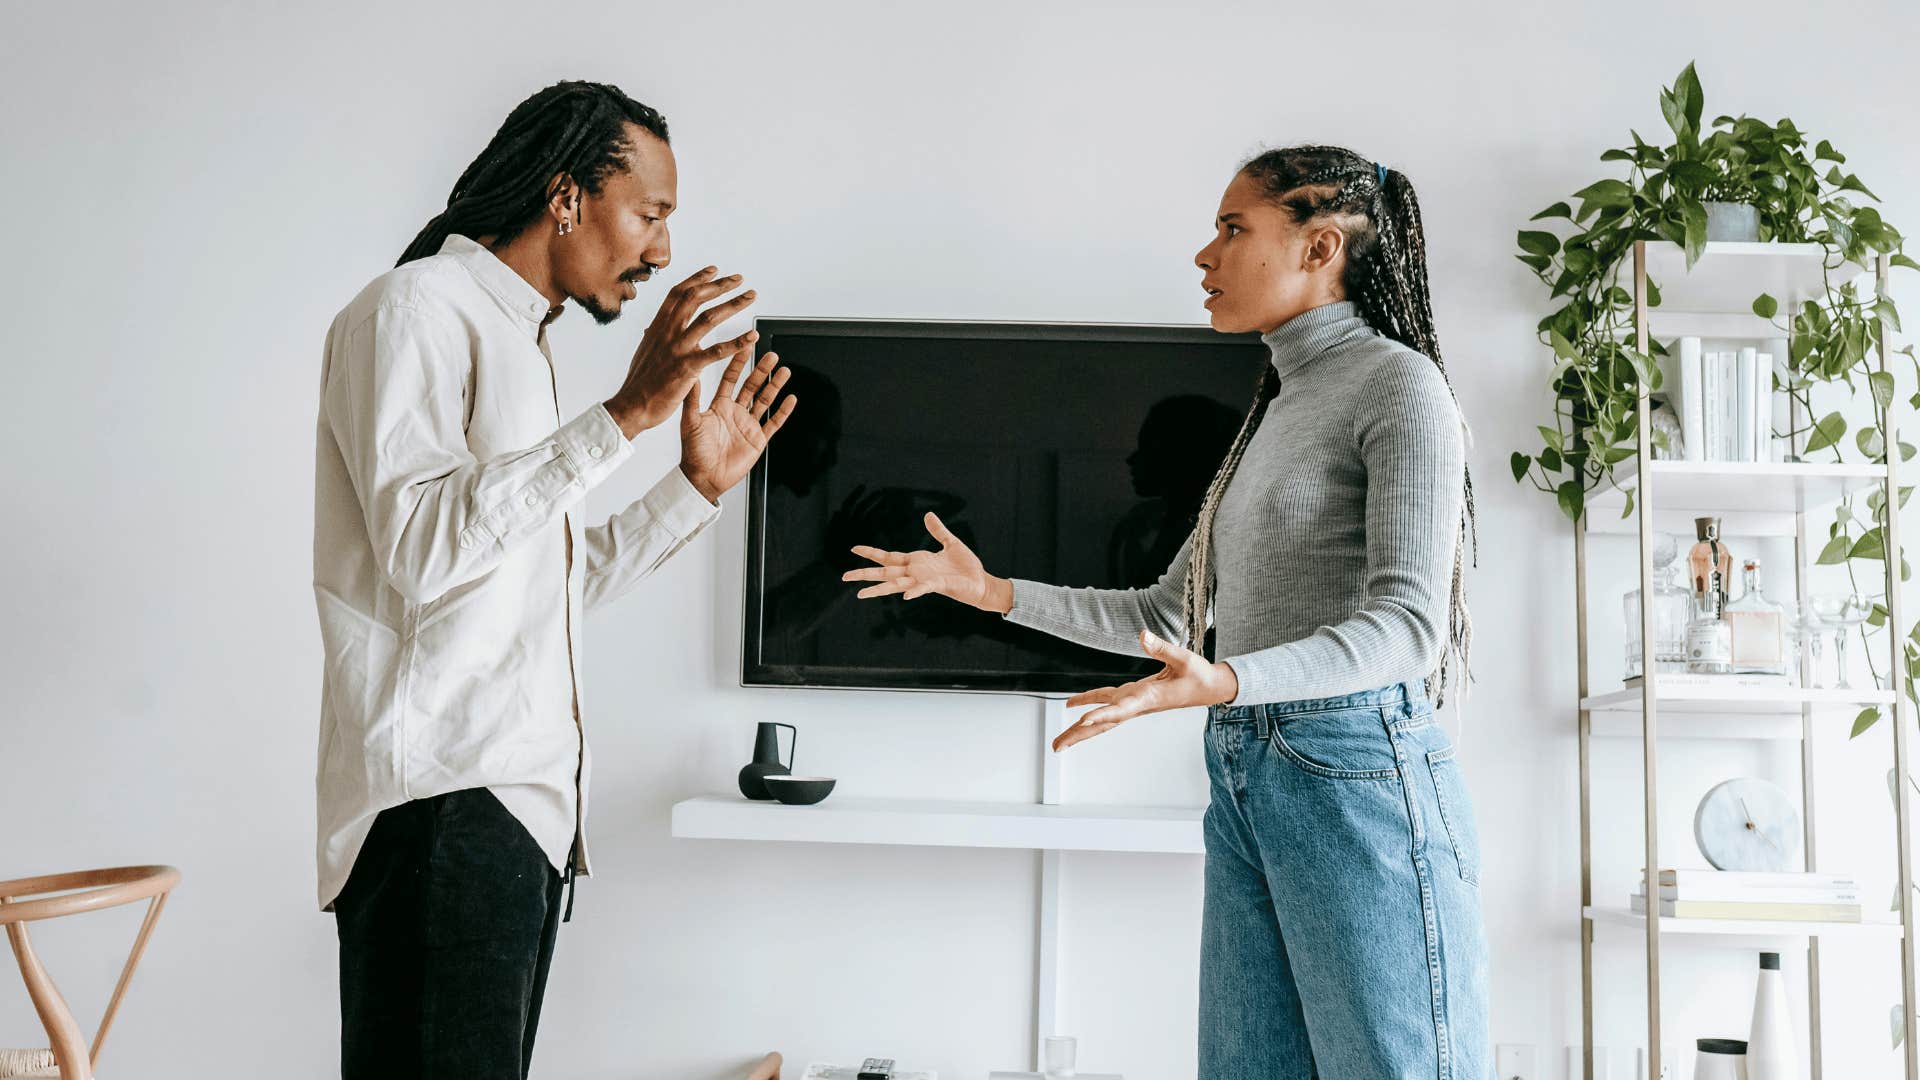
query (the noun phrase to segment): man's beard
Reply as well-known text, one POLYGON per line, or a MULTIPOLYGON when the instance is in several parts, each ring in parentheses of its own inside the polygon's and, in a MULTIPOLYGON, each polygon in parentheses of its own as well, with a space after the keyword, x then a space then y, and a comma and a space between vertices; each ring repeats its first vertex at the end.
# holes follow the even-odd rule
POLYGON ((572 296, 570 297, 600 325, 608 325, 617 319, 621 313, 619 308, 610 308, 591 296, 572 296))

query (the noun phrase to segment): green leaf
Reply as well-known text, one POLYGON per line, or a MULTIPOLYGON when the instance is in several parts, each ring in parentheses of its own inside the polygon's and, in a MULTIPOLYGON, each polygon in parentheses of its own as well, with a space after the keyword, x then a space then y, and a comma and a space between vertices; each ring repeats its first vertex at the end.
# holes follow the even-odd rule
POLYGON ((1819 565, 1836 565, 1842 563, 1846 560, 1848 548, 1848 538, 1844 535, 1835 537, 1824 547, 1815 563, 1819 565))
POLYGON ((1538 231, 1519 231, 1518 236, 1519 246, 1530 255, 1552 256, 1560 251, 1560 241, 1552 232, 1538 231))
POLYGON ((1562 435, 1557 429, 1541 425, 1536 428, 1548 448, 1558 451, 1562 450, 1562 435))
POLYGON ((1628 488, 1623 491, 1624 498, 1621 519, 1624 520, 1632 517, 1635 505, 1635 489, 1628 488))
POLYGON ((1832 446, 1845 434, 1847 427, 1845 420, 1838 411, 1829 414, 1817 422, 1804 451, 1810 453, 1832 446))
POLYGON ((1817 144, 1815 157, 1816 161, 1823 160, 1844 164, 1846 160, 1845 156, 1832 147, 1829 141, 1823 139, 1817 144))
POLYGON ((1584 491, 1580 480, 1575 479, 1561 483, 1556 490, 1557 501, 1563 512, 1573 521, 1578 521, 1584 509, 1584 491))
POLYGON ((1896 253, 1890 257, 1890 263, 1895 266, 1899 266, 1915 270, 1920 272, 1920 263, 1903 253, 1896 253))
POLYGON ((1571 208, 1565 201, 1555 203, 1533 216, 1530 220, 1537 221, 1550 218, 1556 218, 1571 219, 1573 215, 1571 208))
POLYGON ((1912 444, 1902 441, 1899 445, 1902 462, 1912 459, 1917 449, 1912 444))
POLYGON ((1771 320, 1778 314, 1778 301, 1769 294, 1762 294, 1753 301, 1752 308, 1755 314, 1761 318, 1771 320))
POLYGON ((1869 426, 1859 429, 1856 433, 1856 443, 1863 455, 1873 460, 1881 460, 1885 452, 1884 438, 1877 428, 1869 426))
POLYGON ((1880 709, 1876 706, 1863 709, 1856 717, 1849 738, 1856 738, 1872 727, 1880 718, 1880 709))
POLYGON ((1579 352, 1569 339, 1556 328, 1549 328, 1549 342, 1557 356, 1569 361, 1579 361, 1581 357, 1579 352))
POLYGON ((1847 559, 1883 559, 1885 555, 1884 534, 1881 528, 1877 527, 1864 533, 1848 553, 1847 559))
POLYGON ((1683 107, 1688 129, 1693 132, 1698 133, 1703 109, 1703 91, 1696 72, 1694 63, 1690 62, 1676 81, 1673 91, 1683 107))
POLYGON ((1687 199, 1681 202, 1680 208, 1684 229, 1684 245, 1687 257, 1687 264, 1689 271, 1703 253, 1706 241, 1707 219, 1705 208, 1698 200, 1687 199))
POLYGON ((1563 460, 1561 452, 1556 450, 1551 447, 1547 447, 1542 450, 1539 456, 1539 462, 1544 471, 1555 473, 1559 472, 1563 466, 1563 460))
POLYGON ((1511 454, 1510 463, 1515 482, 1519 482, 1524 479, 1531 465, 1531 458, 1527 455, 1516 451, 1511 454))
POLYGON ((1576 217, 1576 221, 1584 221, 1593 211, 1607 207, 1631 208, 1633 204, 1633 191, 1625 182, 1615 179, 1606 179, 1594 183, 1574 194, 1573 198, 1581 200, 1582 204, 1576 217))
POLYGON ((1875 370, 1868 375, 1870 390, 1877 407, 1883 413, 1889 408, 1893 400, 1895 391, 1895 380, 1891 373, 1875 370))

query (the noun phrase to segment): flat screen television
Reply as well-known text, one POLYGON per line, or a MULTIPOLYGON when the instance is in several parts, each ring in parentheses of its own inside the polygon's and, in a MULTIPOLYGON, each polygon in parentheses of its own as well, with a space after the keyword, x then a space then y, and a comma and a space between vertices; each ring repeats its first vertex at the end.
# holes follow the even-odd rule
POLYGON ((1249 405, 1268 350, 1254 335, 1222 335, 1204 327, 786 319, 759 319, 758 352, 775 351, 792 373, 786 389, 799 403, 749 478, 742 682, 747 685, 1059 694, 1130 680, 1154 670, 1146 660, 1071 644, 937 595, 859 600, 842 572, 867 563, 849 551, 855 543, 902 551, 933 546, 921 519, 931 509, 998 575, 1076 586, 1133 587, 1156 582, 1190 532, 1202 497, 1249 405))

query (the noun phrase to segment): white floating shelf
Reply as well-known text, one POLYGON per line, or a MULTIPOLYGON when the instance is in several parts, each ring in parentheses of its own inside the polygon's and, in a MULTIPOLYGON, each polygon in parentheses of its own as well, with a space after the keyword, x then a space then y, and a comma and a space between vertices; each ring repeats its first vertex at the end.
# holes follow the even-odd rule
MULTIPOLYGON (((1791 714, 1798 718, 1803 706, 1858 709, 1871 705, 1893 705, 1894 692, 1866 688, 1845 690, 1824 688, 1778 687, 1724 687, 1678 686, 1660 687, 1655 679, 1659 714, 1735 714, 1744 715, 1791 714)), ((1638 714, 1643 710, 1643 690, 1637 686, 1582 698, 1581 707, 1596 713, 1606 712, 1638 714)))
MULTIPOLYGON (((1847 493, 1885 482, 1885 466, 1870 464, 1705 462, 1657 460, 1650 463, 1656 528, 1672 532, 1678 523, 1690 537, 1692 516, 1721 515, 1726 535, 1794 535, 1794 514, 1811 511, 1822 512, 1847 493)), ((1588 530, 1595 533, 1629 534, 1638 532, 1637 516, 1622 517, 1627 491, 1638 491, 1640 478, 1633 460, 1617 465, 1613 484, 1604 485, 1588 497, 1588 530)))
POLYGON ((751 801, 735 796, 701 796, 675 804, 672 814, 672 836, 683 838, 800 842, 1185 854, 1204 854, 1201 821, 1204 809, 878 799, 833 796, 811 807, 751 801))
MULTIPOLYGON (((1664 706, 1660 717, 1658 734, 1661 739, 1683 739, 1799 741, 1803 738, 1803 725, 1799 713, 1744 716, 1691 712, 1675 716, 1664 706)), ((1595 712, 1590 719, 1590 736, 1598 738, 1641 739, 1643 731, 1639 710, 1595 712)))
MULTIPOLYGON (((1661 304, 1651 313, 1750 313, 1753 300, 1764 292, 1779 301, 1783 313, 1805 299, 1823 295, 1828 274, 1836 287, 1870 272, 1869 268, 1851 262, 1823 271, 1826 250, 1817 243, 1710 242, 1690 272, 1686 265, 1684 248, 1669 241, 1647 243, 1647 273, 1661 292, 1661 304)), ((1621 286, 1632 291, 1631 254, 1621 262, 1621 286)))
MULTIPOLYGON (((1897 940, 1904 936, 1901 923, 1880 921, 1854 923, 1682 918, 1662 916, 1659 921, 1661 934, 1722 938, 1804 939, 1814 937, 1856 937, 1897 940)), ((1588 906, 1582 913, 1598 927, 1626 928, 1639 935, 1645 935, 1646 917, 1626 907, 1588 906)))

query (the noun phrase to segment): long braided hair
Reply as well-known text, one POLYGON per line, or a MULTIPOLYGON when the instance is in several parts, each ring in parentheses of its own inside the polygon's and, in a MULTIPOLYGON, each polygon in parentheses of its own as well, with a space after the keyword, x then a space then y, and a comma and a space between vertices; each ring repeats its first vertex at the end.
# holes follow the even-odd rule
POLYGON ((560 176, 570 177, 585 193, 597 195, 605 178, 616 169, 625 169, 631 146, 627 124, 636 125, 667 142, 667 124, 659 112, 634 100, 611 84, 564 80, 535 93, 513 109, 489 143, 460 176, 449 195, 445 210, 426 223, 403 253, 396 266, 435 254, 450 233, 470 237, 497 236, 499 244, 509 242, 540 218, 560 176))
MULTIPOLYGON (((1270 200, 1287 209, 1296 225, 1331 219, 1345 234, 1347 257, 1342 281, 1345 293, 1372 328, 1431 359, 1446 380, 1446 372, 1433 325, 1422 221, 1415 192, 1408 178, 1338 146, 1300 146, 1261 153, 1242 166, 1241 173, 1259 182, 1270 200)), ((1264 365, 1252 406, 1210 487, 1197 519, 1184 588, 1187 648, 1201 652, 1215 591, 1211 530, 1219 503, 1281 383, 1272 365, 1264 365)), ((1464 672, 1469 658, 1473 627, 1464 596, 1464 569, 1469 549, 1478 564, 1472 481, 1467 473, 1450 589, 1448 641, 1425 685, 1437 703, 1443 703, 1455 655, 1464 672)))

